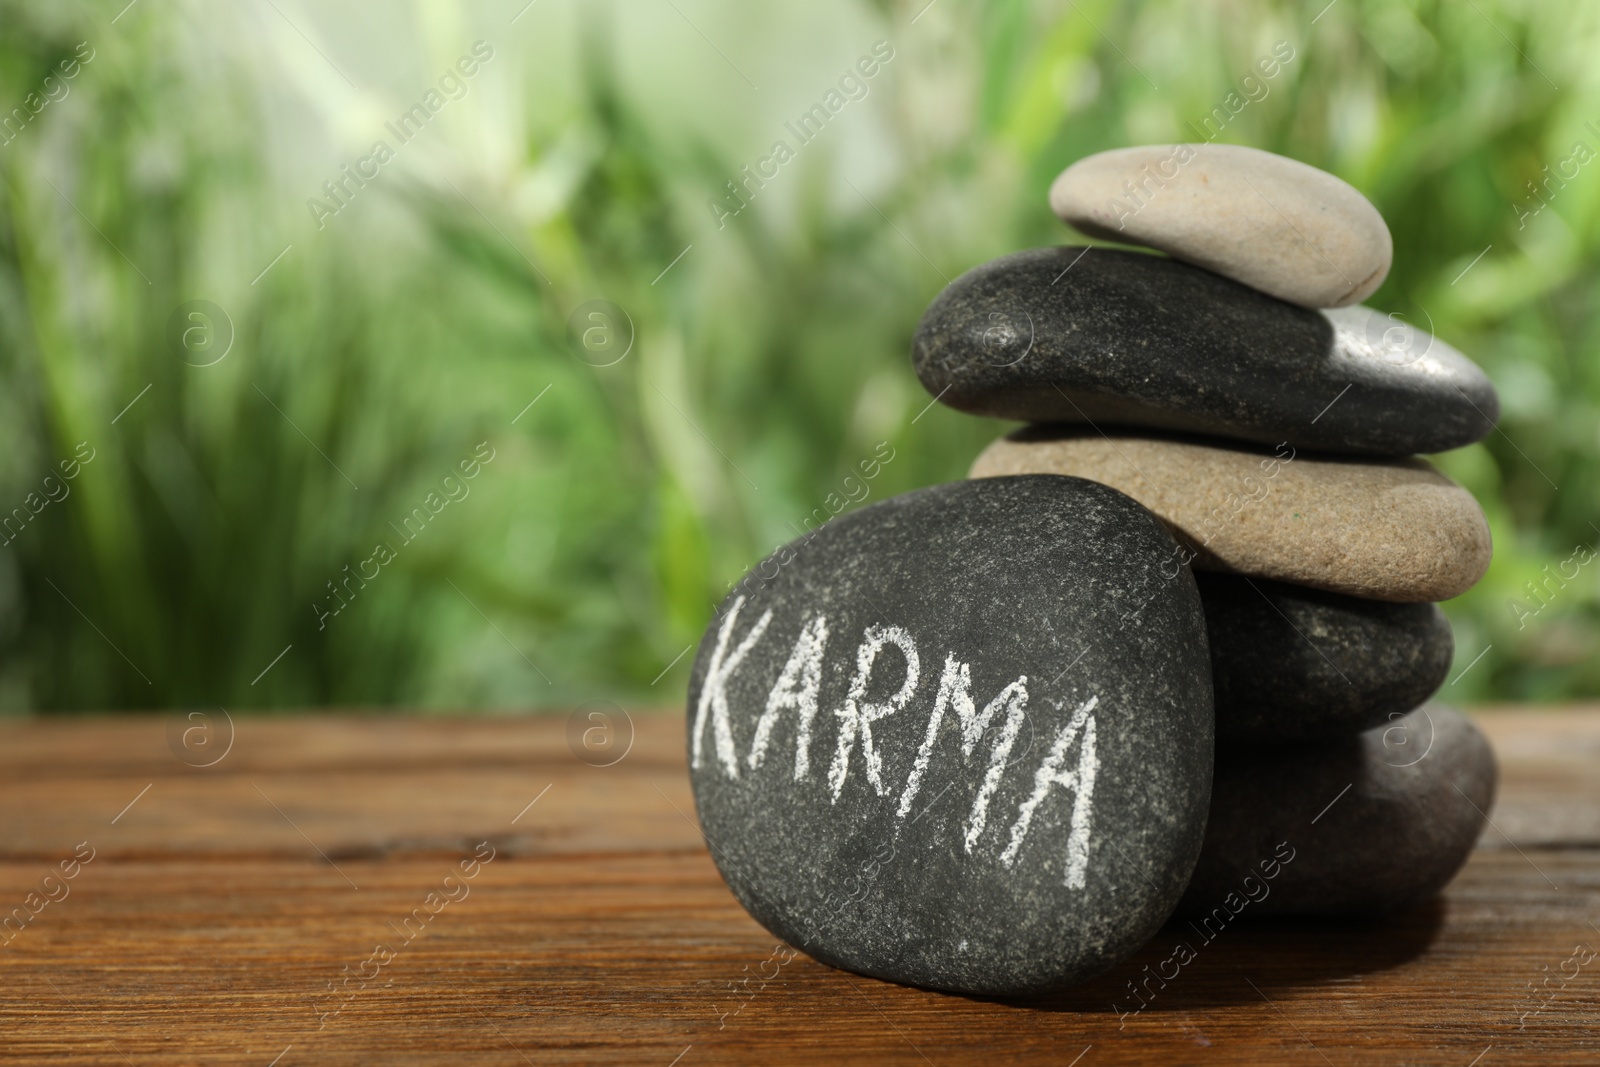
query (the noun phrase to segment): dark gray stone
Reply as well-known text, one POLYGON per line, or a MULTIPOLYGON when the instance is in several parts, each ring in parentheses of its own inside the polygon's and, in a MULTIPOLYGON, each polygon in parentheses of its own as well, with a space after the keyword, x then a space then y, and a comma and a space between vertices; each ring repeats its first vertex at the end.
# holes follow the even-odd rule
POLYGON ((1269 580, 1208 573, 1195 574, 1207 622, 1215 689, 1216 729, 1219 741, 1258 743, 1301 742, 1356 734, 1418 707, 1440 687, 1450 668, 1454 647, 1452 630, 1436 604, 1397 604, 1352 597, 1269 580))
POLYGON ((1020 994, 1058 987, 1097 973, 1134 951, 1158 928, 1184 890, 1203 834, 1212 762, 1212 684, 1199 596, 1170 536, 1145 508, 1113 489, 1080 479, 1038 475, 959 482, 919 490, 840 516, 759 564, 725 601, 700 646, 689 690, 689 742, 695 799, 711 853, 736 897, 769 931, 825 963, 894 981, 973 994, 1020 994))
POLYGON ((1394 318, 1361 307, 1319 312, 1289 304, 1197 267, 1164 257, 1104 248, 1054 247, 1014 253, 969 271, 946 288, 925 312, 912 345, 914 366, 925 387, 945 404, 970 413, 1037 422, 1110 424, 1205 433, 1255 442, 1350 454, 1396 455, 1447 450, 1472 443, 1490 432, 1499 413, 1497 394, 1483 372, 1450 346, 1394 318))
POLYGON ((1438 893, 1465 863, 1493 803, 1497 774, 1493 752, 1478 728, 1456 711, 1431 703, 1395 721, 1339 742, 1310 745, 1219 747, 1210 815, 1202 855, 1179 909, 1210 936, 1238 915, 1378 914, 1412 906, 1438 893))

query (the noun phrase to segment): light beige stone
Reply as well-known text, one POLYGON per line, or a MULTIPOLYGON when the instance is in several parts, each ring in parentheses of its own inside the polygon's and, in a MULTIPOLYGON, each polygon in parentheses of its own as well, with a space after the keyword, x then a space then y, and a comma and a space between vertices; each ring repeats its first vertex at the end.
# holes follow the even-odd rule
POLYGON ((1222 144, 1180 144, 1116 149, 1081 159, 1061 173, 1050 188, 1050 206, 1063 221, 1090 236, 1158 249, 1284 300, 1312 309, 1354 305, 1379 288, 1392 261, 1392 237, 1377 210, 1361 193, 1341 179, 1303 163, 1257 149, 1222 144))
POLYGON ((1160 438, 1087 433, 1065 435, 1026 430, 992 443, 972 465, 972 477, 1049 473, 1082 477, 1114 487, 1144 504, 1173 532, 1196 567, 1275 579, 1357 596, 1397 602, 1440 601, 1462 594, 1482 577, 1492 557, 1491 534, 1475 498, 1419 458, 1366 463, 1296 454, 1290 448, 1255 450, 1160 438))

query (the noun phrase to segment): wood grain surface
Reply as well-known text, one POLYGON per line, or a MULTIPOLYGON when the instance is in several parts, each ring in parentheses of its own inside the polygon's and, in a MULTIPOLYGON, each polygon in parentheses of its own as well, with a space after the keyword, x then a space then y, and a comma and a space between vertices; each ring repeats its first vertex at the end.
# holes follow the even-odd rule
POLYGON ((1503 709, 1478 715, 1501 759, 1502 785, 1491 823, 1465 871, 1434 904, 1385 921, 1237 922, 1210 943, 1136 1015, 1125 984, 1170 954, 1175 926, 1106 978, 1047 1000, 1014 1004, 929 993, 835 971, 785 949, 742 911, 722 883, 696 827, 684 760, 681 715, 636 713, 607 737, 610 767, 582 746, 588 719, 346 717, 57 719, 0 725, 0 916, 23 914, 0 930, 0 1062, 68 1064, 640 1064, 658 1067, 761 1063, 984 1064, 1410 1064, 1452 1067, 1600 1062, 1600 708, 1531 712, 1503 709))

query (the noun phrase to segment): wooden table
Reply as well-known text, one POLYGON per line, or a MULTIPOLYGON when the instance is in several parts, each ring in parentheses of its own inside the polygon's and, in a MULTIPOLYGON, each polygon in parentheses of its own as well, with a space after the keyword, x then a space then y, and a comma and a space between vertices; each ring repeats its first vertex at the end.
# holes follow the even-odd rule
POLYGON ((208 724, 180 716, 29 721, 0 726, 0 915, 25 909, 0 935, 0 1061, 63 1064, 679 1064, 823 1063, 922 1064, 1414 1064, 1447 1067, 1600 1062, 1600 957, 1580 965, 1600 942, 1600 709, 1534 713, 1509 710, 1479 716, 1499 752, 1504 778, 1492 822, 1467 868, 1436 905, 1389 922, 1242 922, 1207 947, 1142 1014, 1120 1021, 1110 1004, 1126 979, 1164 954, 1160 942, 1103 980, 1037 1004, 995 1003, 898 987, 774 953, 774 939, 742 911, 724 886, 698 833, 686 774, 679 714, 635 715, 631 749, 610 767, 576 759, 566 718, 245 718, 208 724))

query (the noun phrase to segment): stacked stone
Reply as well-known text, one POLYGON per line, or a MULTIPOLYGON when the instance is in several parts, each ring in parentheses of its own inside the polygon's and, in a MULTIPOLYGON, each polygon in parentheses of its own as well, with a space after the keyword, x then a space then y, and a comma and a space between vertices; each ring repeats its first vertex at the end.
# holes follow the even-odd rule
POLYGON ((1400 908, 1437 893, 1466 860, 1493 797, 1495 762, 1484 737, 1459 713, 1427 701, 1443 683, 1454 653, 1450 626, 1435 602, 1463 594, 1488 568, 1492 541, 1483 514, 1471 496, 1415 455, 1473 443, 1493 429, 1499 403, 1490 380, 1460 352, 1401 319, 1356 304, 1380 286, 1391 265, 1392 239, 1378 211, 1348 183, 1298 162, 1247 147, 1182 145, 1114 150, 1083 159, 1060 174, 1049 194, 1056 215, 1086 235, 1156 249, 1165 257, 1098 247, 1037 249, 996 260, 957 279, 930 307, 916 336, 915 367, 928 390, 959 410, 1034 423, 990 446, 972 466, 972 477, 1049 473, 1087 478, 1123 491, 1153 511, 1174 534, 1199 584, 1214 678, 1217 756, 1205 845, 1179 910, 1223 920, 1277 842, 1294 854, 1254 914, 1352 913, 1400 908))
POLYGON ((1391 239, 1377 211, 1346 183, 1290 160, 1242 148, 1180 146, 1105 153, 1069 167, 1052 189, 1052 206, 1079 230, 1157 249, 1049 248, 1011 255, 962 275, 931 304, 915 336, 914 365, 932 395, 963 411, 1032 423, 986 449, 967 480, 916 490, 842 514, 757 563, 721 603, 699 648, 689 683, 688 738, 694 799, 711 854, 738 901, 780 939, 825 963, 890 980, 972 994, 1031 994, 1089 979, 1134 954, 1179 910, 1192 916, 1181 937, 1216 938, 1236 916, 1394 910, 1436 893, 1463 863, 1491 804, 1496 770, 1490 749, 1466 718, 1425 701, 1442 683, 1454 648, 1436 602, 1466 591, 1489 564, 1490 532, 1473 498, 1414 455, 1463 446, 1488 433, 1499 409, 1492 385, 1469 360, 1419 329, 1356 304, 1382 283, 1391 259, 1391 239))

